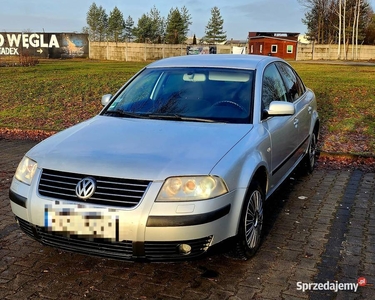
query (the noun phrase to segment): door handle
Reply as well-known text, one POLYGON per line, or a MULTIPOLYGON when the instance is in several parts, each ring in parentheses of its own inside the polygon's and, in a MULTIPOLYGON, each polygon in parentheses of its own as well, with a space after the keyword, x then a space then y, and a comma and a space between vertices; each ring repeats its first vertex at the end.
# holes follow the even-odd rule
POLYGON ((308 113, 311 114, 312 112, 312 107, 310 105, 308 108, 308 113))
POLYGON ((296 128, 297 128, 299 121, 296 117, 293 122, 293 123, 295 127, 296 128))

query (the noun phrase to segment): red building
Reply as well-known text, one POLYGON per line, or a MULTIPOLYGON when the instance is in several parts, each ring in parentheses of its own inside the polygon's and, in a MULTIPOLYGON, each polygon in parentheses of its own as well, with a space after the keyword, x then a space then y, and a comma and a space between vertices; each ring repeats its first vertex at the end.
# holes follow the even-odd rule
POLYGON ((249 48, 249 54, 253 54, 268 55, 276 56, 285 59, 294 60, 296 59, 298 40, 299 33, 270 32, 249 32, 248 38, 249 48))

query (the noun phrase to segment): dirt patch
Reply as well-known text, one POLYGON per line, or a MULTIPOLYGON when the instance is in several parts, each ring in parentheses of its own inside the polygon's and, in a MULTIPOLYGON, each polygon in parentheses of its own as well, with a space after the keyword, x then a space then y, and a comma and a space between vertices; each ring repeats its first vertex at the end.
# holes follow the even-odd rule
POLYGON ((348 169, 352 170, 357 169, 369 173, 375 172, 375 157, 368 157, 358 156, 347 154, 340 154, 324 152, 320 154, 318 162, 317 168, 324 169, 334 169, 332 170, 348 169))
POLYGON ((50 136, 56 133, 55 131, 33 130, 13 129, 4 128, 0 128, 0 138, 7 139, 15 139, 26 140, 41 141, 50 136))

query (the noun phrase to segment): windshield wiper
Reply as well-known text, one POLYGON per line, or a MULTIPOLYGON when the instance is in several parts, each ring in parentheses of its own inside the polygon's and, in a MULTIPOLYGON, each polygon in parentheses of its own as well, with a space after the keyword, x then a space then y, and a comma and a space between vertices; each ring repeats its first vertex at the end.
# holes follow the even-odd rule
POLYGON ((172 114, 174 115, 168 114, 139 114, 125 111, 118 109, 116 110, 109 110, 104 113, 104 115, 116 116, 133 118, 156 119, 172 120, 185 121, 206 122, 211 122, 209 123, 215 122, 214 120, 202 118, 190 117, 181 116, 177 114, 172 114))
POLYGON ((175 114, 171 115, 157 114, 149 114, 148 117, 154 119, 165 119, 170 120, 187 121, 206 122, 216 122, 210 119, 201 118, 191 117, 186 117, 175 114))
POLYGON ((116 110, 109 110, 104 113, 104 115, 118 116, 122 117, 139 118, 147 118, 147 115, 143 115, 129 112, 118 109, 116 110))

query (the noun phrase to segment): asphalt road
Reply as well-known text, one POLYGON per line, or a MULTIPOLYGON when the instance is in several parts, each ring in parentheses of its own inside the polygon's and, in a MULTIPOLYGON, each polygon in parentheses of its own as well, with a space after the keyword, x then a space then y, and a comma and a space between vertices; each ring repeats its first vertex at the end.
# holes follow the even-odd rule
POLYGON ((232 300, 243 299, 373 299, 375 294, 375 174, 368 171, 341 169, 331 170, 319 165, 313 174, 300 177, 296 172, 267 203, 266 235, 259 251, 253 259, 245 261, 237 259, 226 252, 224 247, 218 248, 199 260, 173 263, 137 263, 99 258, 66 252, 44 246, 26 236, 17 226, 10 208, 8 193, 10 182, 18 163, 25 152, 34 145, 34 141, 10 140, 0 139, 0 299, 138 299, 228 299, 232 300), (358 281, 361 286, 354 290, 358 281))

